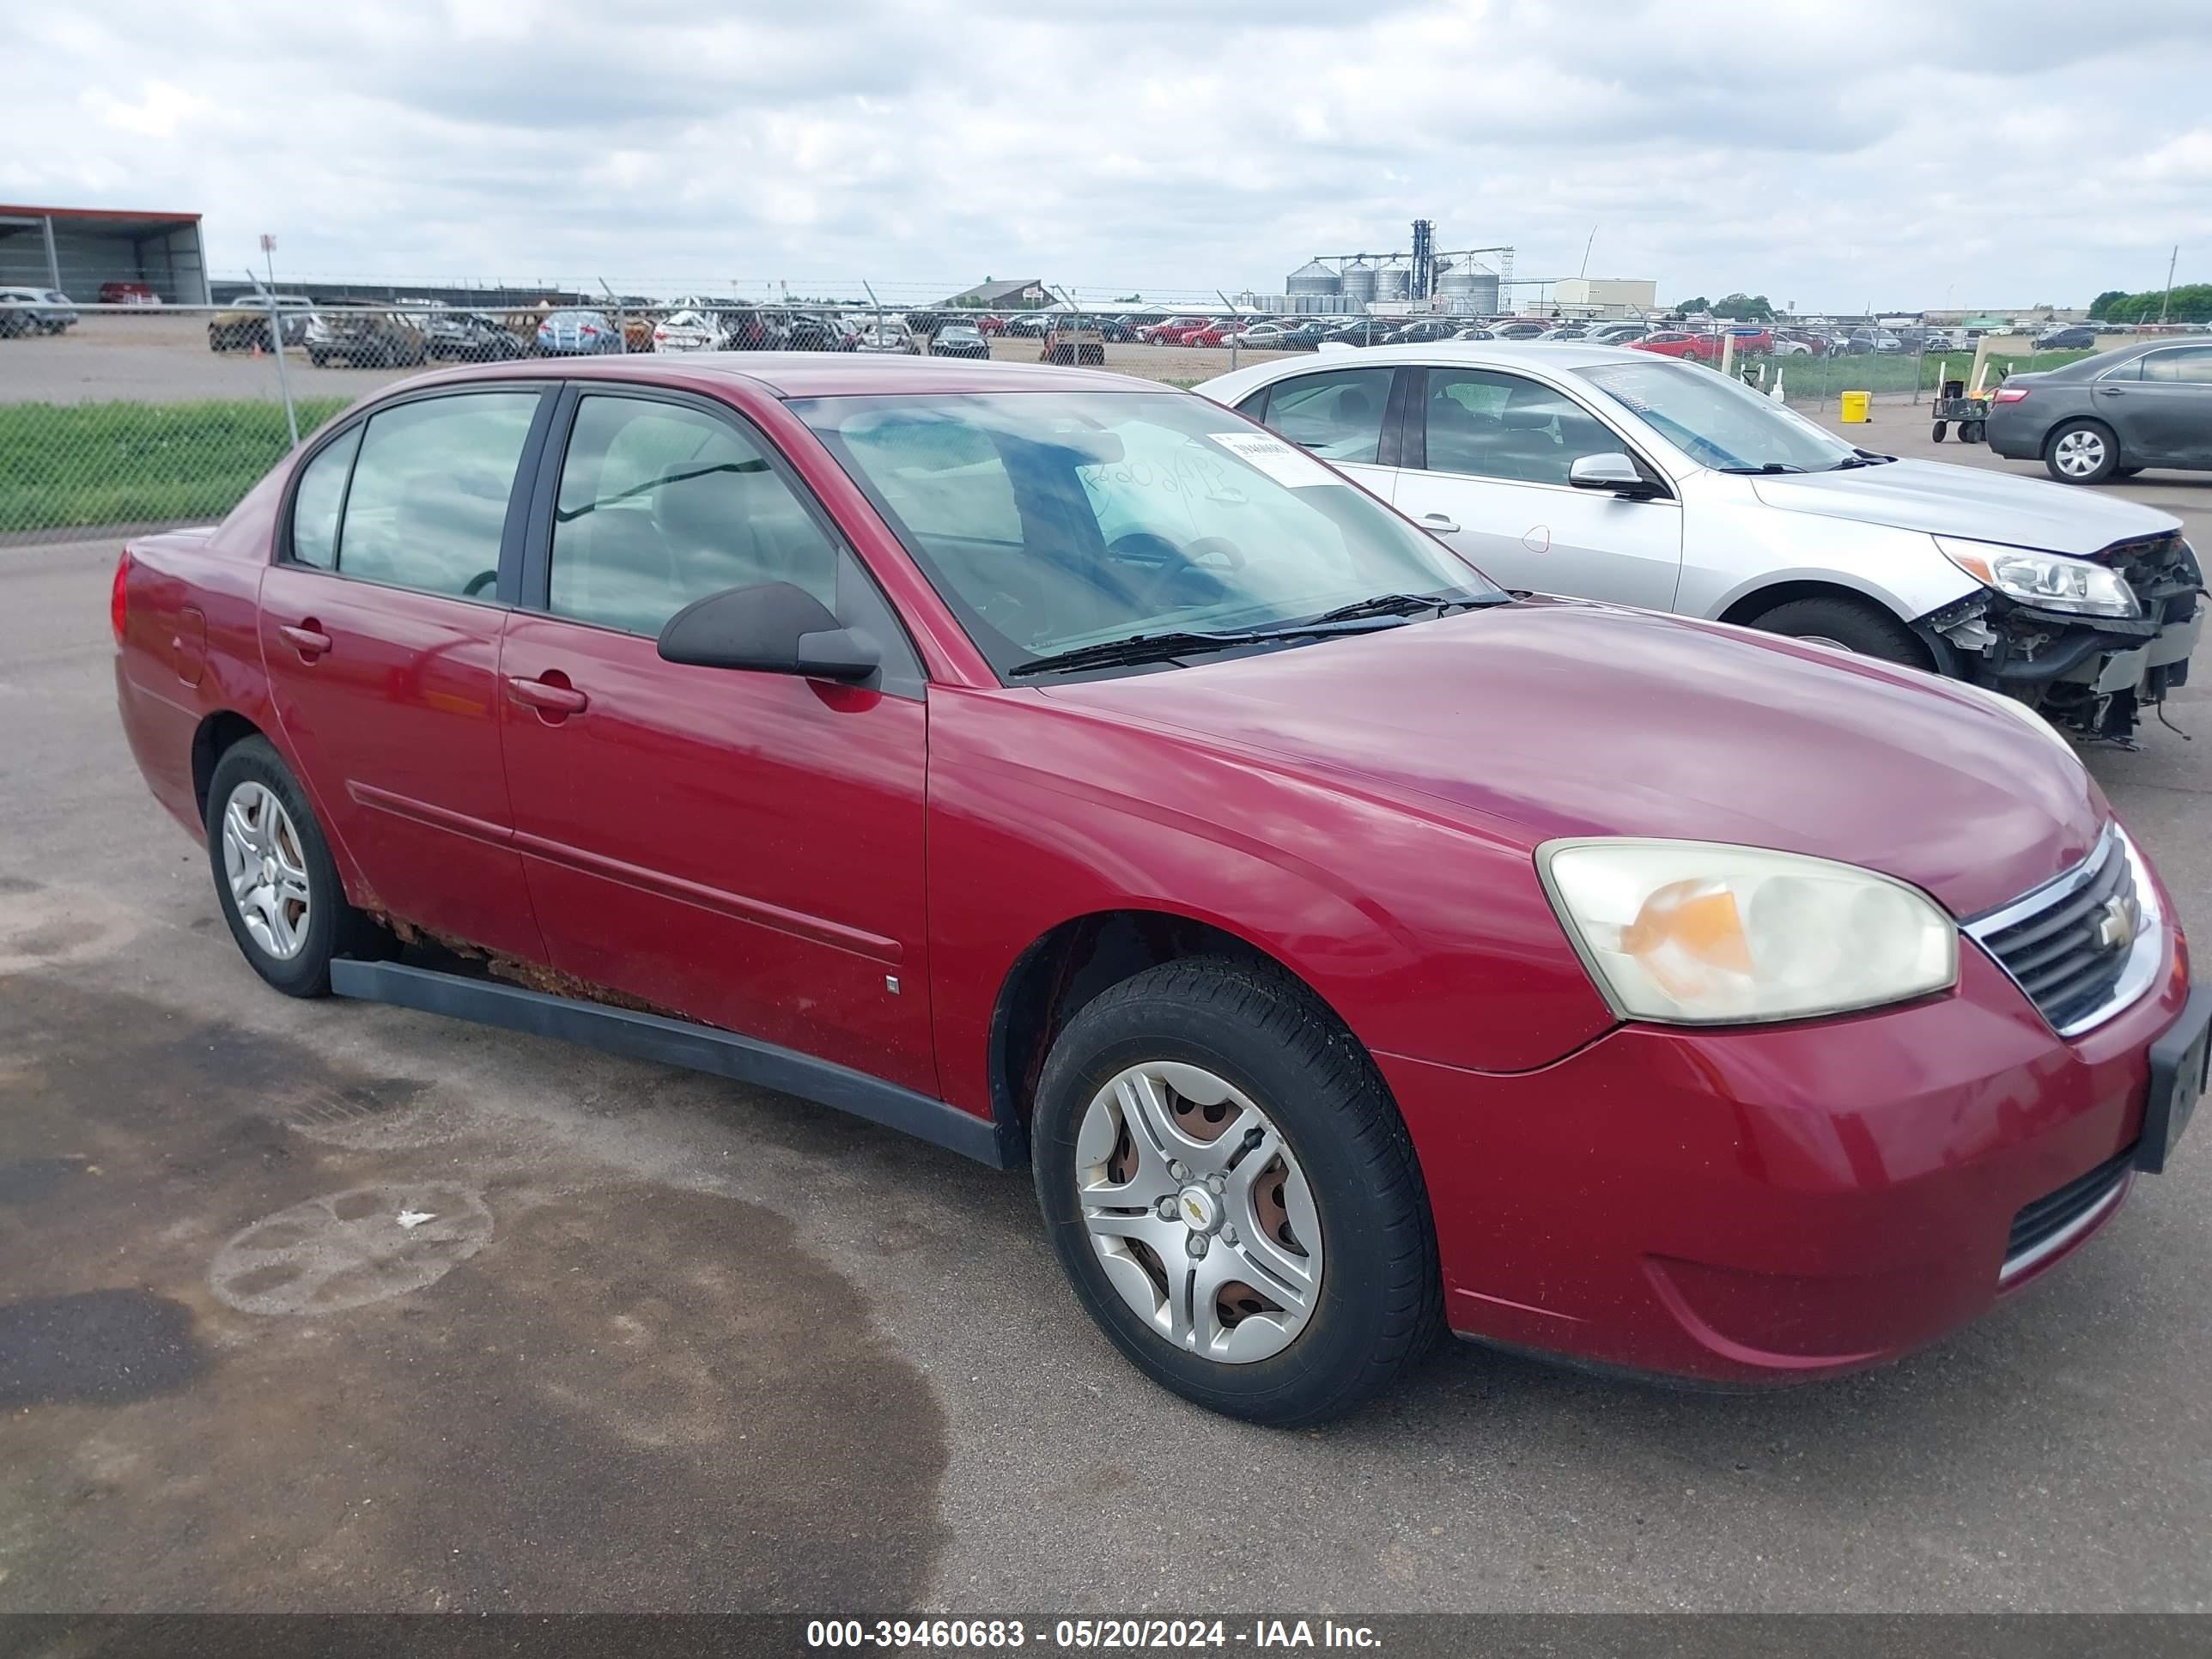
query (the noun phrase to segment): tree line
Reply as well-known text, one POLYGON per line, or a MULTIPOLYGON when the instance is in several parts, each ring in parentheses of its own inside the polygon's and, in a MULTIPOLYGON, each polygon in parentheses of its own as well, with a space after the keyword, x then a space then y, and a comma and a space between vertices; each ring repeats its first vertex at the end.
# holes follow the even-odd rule
POLYGON ((2163 289, 2132 293, 2112 289, 2099 295, 2089 307, 2089 316, 2094 319, 2123 322, 2155 321, 2160 318, 2163 304, 2166 320, 2186 322, 2212 321, 2212 282, 2175 286, 2169 295, 2163 289))

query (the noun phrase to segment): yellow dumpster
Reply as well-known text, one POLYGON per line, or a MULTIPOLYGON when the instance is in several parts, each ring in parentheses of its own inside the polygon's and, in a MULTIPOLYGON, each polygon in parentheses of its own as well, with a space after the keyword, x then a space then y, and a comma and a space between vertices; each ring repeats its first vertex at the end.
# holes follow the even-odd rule
POLYGON ((1864 423, 1869 420, 1870 392, 1863 390, 1846 390, 1840 394, 1840 422, 1846 423, 1864 423))

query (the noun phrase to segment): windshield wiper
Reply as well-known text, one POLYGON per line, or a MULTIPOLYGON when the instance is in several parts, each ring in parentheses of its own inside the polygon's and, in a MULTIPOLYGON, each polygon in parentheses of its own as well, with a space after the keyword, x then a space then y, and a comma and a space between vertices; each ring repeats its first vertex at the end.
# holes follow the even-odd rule
POLYGON ((1261 629, 1214 632, 1171 630, 1098 642, 1036 658, 1006 671, 1012 677, 1172 660, 1185 655, 1250 645, 1364 633, 1401 625, 1400 618, 1394 617, 1362 619, 1324 619, 1261 629))
POLYGON ((1853 455, 1839 460, 1825 471, 1842 471, 1893 462, 1898 457, 1854 447, 1853 455))
POLYGON ((1440 612, 1454 608, 1507 602, 1506 596, 1469 596, 1416 595, 1400 592, 1376 595, 1343 605, 1311 618, 1300 626, 1311 626, 1370 617, 1408 616, 1433 609, 1440 612))
POLYGON ((1723 467, 1716 470, 1725 474, 1740 476, 1803 473, 1807 469, 1798 465, 1778 462, 1769 462, 1759 465, 1723 467))

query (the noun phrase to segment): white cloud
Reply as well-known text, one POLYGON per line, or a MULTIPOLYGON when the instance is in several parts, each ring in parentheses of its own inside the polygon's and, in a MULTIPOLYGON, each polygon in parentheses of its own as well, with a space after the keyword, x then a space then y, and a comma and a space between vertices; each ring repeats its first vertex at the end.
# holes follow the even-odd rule
POLYGON ((2075 300, 2159 278, 2171 244, 2212 276, 2212 140, 2200 90, 2212 81, 2212 9, 2199 0, 2137 0, 2125 32, 2088 30, 2057 0, 1817 0, 1782 7, 1719 0, 1518 0, 1347 8, 1333 0, 1219 0, 1201 21, 1172 0, 1137 0, 1059 18, 1006 0, 831 0, 733 15, 653 0, 611 12, 572 0, 397 0, 268 28, 252 9, 184 14, 141 0, 110 0, 94 15, 31 13, 11 66, 12 132, 37 135, 0 160, 0 199, 199 210, 218 266, 242 265, 264 229, 301 275, 610 282, 646 292, 777 281, 922 299, 992 273, 1163 295, 1274 286, 1311 253, 1404 246, 1410 218, 1435 218, 1444 246, 1513 242, 1522 276, 1572 275, 1594 225, 1591 274, 1656 276, 1664 296, 1743 288, 1807 307, 2075 300))
POLYGON ((82 96, 82 106, 100 126, 126 134, 167 140, 175 138, 182 124, 209 109, 208 100, 166 82, 149 81, 136 103, 123 100, 100 88, 88 89, 82 96))

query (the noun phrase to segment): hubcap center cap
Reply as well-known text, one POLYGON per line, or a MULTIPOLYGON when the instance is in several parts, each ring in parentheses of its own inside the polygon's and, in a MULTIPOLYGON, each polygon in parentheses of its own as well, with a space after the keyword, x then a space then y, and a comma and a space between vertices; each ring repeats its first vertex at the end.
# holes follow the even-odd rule
POLYGON ((1218 1227, 1221 1219, 1221 1207, 1216 1196, 1201 1185, 1193 1184, 1182 1189, 1177 1197, 1177 1208, 1181 1219, 1195 1232, 1209 1235, 1218 1227))

